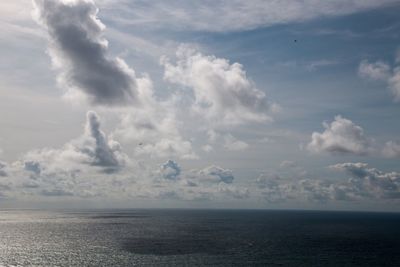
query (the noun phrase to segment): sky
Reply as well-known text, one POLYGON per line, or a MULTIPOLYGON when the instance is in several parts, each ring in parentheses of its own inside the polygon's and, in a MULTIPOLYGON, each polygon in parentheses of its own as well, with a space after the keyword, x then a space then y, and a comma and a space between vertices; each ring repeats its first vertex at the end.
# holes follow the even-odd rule
POLYGON ((0 208, 229 208, 399 211, 400 191, 400 16, 400 1, 390 0, 275 1, 203 0, 190 1, 132 0, 14 0, 0 3, 0 176, 0 208))

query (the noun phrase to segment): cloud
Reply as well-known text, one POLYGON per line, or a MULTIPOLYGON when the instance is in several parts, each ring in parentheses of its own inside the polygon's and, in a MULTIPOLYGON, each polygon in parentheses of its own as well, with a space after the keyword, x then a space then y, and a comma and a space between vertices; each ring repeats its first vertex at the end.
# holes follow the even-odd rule
POLYGON ((385 81, 386 80, 390 77, 391 73, 391 67, 387 64, 381 61, 378 61, 374 63, 370 63, 366 60, 362 60, 359 66, 358 72, 360 76, 364 78, 368 78, 374 80, 381 80, 385 81))
POLYGON ((340 62, 336 60, 332 60, 322 59, 320 60, 312 61, 305 64, 306 69, 310 71, 315 71, 321 68, 337 65, 340 63, 340 62))
POLYGON ((70 196, 74 196, 74 193, 72 192, 61 189, 57 189, 49 190, 45 189, 41 191, 41 194, 44 196, 55 197, 70 196))
POLYGON ((91 140, 86 143, 84 149, 82 149, 83 152, 89 154, 93 158, 92 165, 99 166, 109 168, 119 168, 123 163, 123 158, 118 158, 118 154, 121 150, 119 143, 113 140, 107 140, 106 136, 100 129, 100 123, 99 118, 95 112, 90 111, 87 113, 86 132, 86 136, 90 137, 91 140), (90 141, 96 143, 94 144, 89 144, 90 141))
POLYGON ((309 201, 321 203, 340 201, 355 201, 385 199, 400 199, 400 173, 396 172, 384 172, 374 168, 370 168, 367 163, 343 163, 334 165, 328 167, 333 170, 346 172, 350 177, 345 180, 335 179, 335 180, 311 178, 299 179, 295 176, 289 179, 280 177, 280 175, 268 173, 261 174, 255 181, 256 188, 254 194, 257 194, 267 202, 274 203, 309 201))
POLYGON ((113 139, 108 137, 101 129, 101 124, 98 115, 92 111, 88 111, 86 117, 86 121, 83 134, 79 137, 68 142, 60 148, 44 148, 30 151, 25 154, 18 160, 7 165, 7 176, 13 178, 9 180, 12 193, 16 198, 49 197, 79 197, 83 198, 92 197, 103 197, 117 195, 116 191, 120 193, 124 190, 124 186, 130 185, 129 176, 127 173, 128 165, 131 172, 135 165, 132 161, 123 151, 119 143, 113 139))
POLYGON ((397 66, 399 62, 397 54, 395 60, 396 65, 393 67, 381 61, 378 61, 374 63, 370 63, 364 59, 360 64, 359 69, 359 75, 364 78, 370 78, 368 79, 378 80, 386 82, 388 87, 392 93, 395 102, 400 102, 400 66, 397 66))
POLYGON ((334 186, 330 182, 325 180, 309 179, 303 179, 301 180, 300 180, 297 186, 296 190, 299 190, 299 193, 304 196, 307 200, 315 201, 324 203, 330 200, 334 199, 332 193, 334 186))
POLYGON ((334 120, 331 124, 324 122, 323 125, 325 129, 322 133, 315 132, 312 134, 311 141, 307 146, 308 150, 318 153, 323 152, 327 152, 335 154, 345 154, 366 155, 372 150, 372 140, 366 137, 362 128, 351 121, 338 115, 339 116, 335 116, 334 120))
POLYGON ((107 55, 108 43, 103 35, 105 27, 97 17, 98 10, 92 0, 78 0, 74 1, 64 0, 57 1, 49 0, 34 0, 35 11, 35 17, 37 21, 47 29, 50 37, 50 53, 53 63, 56 68, 62 70, 58 80, 62 86, 68 89, 67 95, 73 97, 85 95, 92 104, 101 105, 107 105, 140 104, 139 98, 140 92, 138 80, 135 75, 134 71, 128 67, 126 63, 120 58, 111 58, 107 55))
POLYGON ((220 139, 220 135, 219 133, 212 129, 211 129, 207 131, 207 137, 209 142, 215 142, 219 137, 220 139))
POLYGON ((398 48, 396 52, 395 58, 395 62, 398 63, 400 63, 400 48, 398 48))
POLYGON ((270 114, 277 109, 276 105, 269 102, 265 93, 257 88, 253 82, 249 80, 241 64, 237 63, 230 64, 228 60, 211 56, 206 56, 187 45, 181 45, 176 53, 177 61, 175 66, 166 58, 161 61, 165 69, 164 75, 164 79, 171 83, 184 86, 192 89, 194 96, 193 110, 215 125, 235 125, 250 122, 263 122, 271 120, 270 114))
POLYGON ((297 163, 293 161, 285 160, 281 162, 279 166, 281 168, 285 169, 289 168, 293 168, 297 167, 297 163))
POLYGON ((249 146, 246 142, 236 139, 235 137, 230 134, 228 134, 224 136, 224 148, 230 151, 239 151, 247 149, 249 146))
POLYGON ((200 170, 192 170, 188 176, 190 178, 192 178, 195 182, 197 181, 209 183, 224 183, 229 184, 233 183, 234 180, 234 176, 231 170, 222 168, 218 166, 213 165, 200 170))
POLYGON ((213 146, 212 146, 208 144, 207 144, 203 146, 202 145, 202 150, 206 152, 212 152, 214 150, 213 146))
POLYGON ((126 142, 134 145, 134 151, 137 156, 147 155, 154 158, 169 158, 194 159, 198 157, 193 149, 191 141, 186 140, 182 135, 179 127, 181 124, 177 117, 177 112, 176 108, 180 105, 172 98, 165 101, 155 101, 152 97, 148 97, 143 108, 126 111, 121 115, 121 121, 113 133, 113 135, 126 142))
POLYGON ((348 182, 348 186, 353 194, 359 197, 379 198, 388 199, 396 199, 400 198, 400 173, 396 172, 384 172, 377 169, 368 167, 368 164, 364 163, 343 163, 341 164, 337 164, 329 167, 336 170, 344 171, 351 176, 348 182))
POLYGON ((165 139, 165 138, 153 144, 147 144, 143 145, 136 150, 138 154, 147 154, 153 157, 158 157, 163 158, 171 156, 176 156, 183 159, 195 159, 199 157, 193 152, 191 142, 180 139, 165 139))
POLYGON ((168 160, 167 162, 162 165, 161 166, 161 170, 160 170, 163 177, 166 179, 172 180, 176 180, 180 174, 181 173, 181 169, 179 165, 174 161, 172 160, 168 160))
MULTIPOLYGON (((153 83, 147 75, 137 79, 134 71, 120 58, 112 58, 108 56, 108 43, 104 36, 104 26, 97 17, 98 10, 92 0, 61 1, 43 0, 35 0, 35 11, 37 20, 48 30, 51 42, 50 47, 52 60, 61 71, 60 80, 61 84, 68 89, 67 96, 72 98, 85 95, 92 104, 114 106, 129 104, 129 108, 119 110, 122 118, 120 125, 112 134, 122 138, 126 142, 134 143, 136 154, 146 154, 155 157, 168 157, 177 156, 181 158, 194 158, 198 156, 193 152, 191 143, 182 137, 178 128, 179 121, 176 117, 174 95, 164 101, 156 100, 153 93, 153 83)), ((98 160, 113 161, 103 158, 98 160)))
POLYGON ((329 181, 320 179, 292 179, 282 178, 280 175, 268 173, 262 173, 256 180, 256 185, 262 198, 269 203, 281 203, 291 201, 309 201, 323 203, 333 199, 332 194, 332 185, 329 181))
POLYGON ((28 152, 20 159, 10 164, 1 163, 0 170, 7 169, 7 176, 0 180, 0 194, 4 197, 11 197, 15 199, 43 200, 47 198, 72 199, 87 198, 118 201, 139 199, 207 201, 214 200, 244 199, 250 197, 250 191, 244 187, 239 187, 233 184, 234 176, 231 170, 213 165, 200 169, 185 170, 175 161, 170 159, 162 164, 149 161, 138 161, 123 154, 119 145, 115 145, 116 141, 106 136, 100 129, 99 117, 93 112, 88 112, 84 134, 80 137, 69 142, 59 149, 47 148, 28 152))
POLYGON ((277 63, 276 66, 279 67, 287 68, 302 69, 312 72, 317 71, 321 69, 330 67, 338 65, 344 63, 336 59, 320 59, 318 60, 291 60, 280 62, 277 63))
POLYGON ((31 11, 32 7, 32 0, 16 0, 12 1, 2 1, 0 4, 0 15, 1 19, 0 24, 0 31, 2 32, 1 39, 3 44, 7 43, 10 45, 20 46, 25 42, 30 44, 25 48, 31 48, 40 39, 44 39, 45 35, 44 32, 39 29, 38 28, 36 23, 32 21, 31 11))
POLYGON ((40 175, 42 171, 42 169, 40 163, 35 161, 25 161, 24 164, 24 170, 31 172, 36 175, 40 175))
POLYGON ((278 24, 296 23, 327 16, 337 16, 350 14, 370 9, 383 7, 398 1, 394 0, 388 0, 380 1, 368 0, 364 1, 358 0, 314 1, 315 0, 295 1, 286 0, 276 1, 252 0, 253 1, 230 0, 218 0, 210 2, 206 1, 194 1, 188 2, 176 0, 166 2, 161 0, 151 1, 134 1, 134 5, 125 4, 122 8, 118 9, 115 5, 110 4, 110 8, 117 9, 118 16, 113 17, 114 21, 124 24, 133 25, 154 29, 185 30, 220 32, 241 31, 255 29, 261 27, 266 27, 278 24))
POLYGON ((275 203, 287 201, 290 197, 290 188, 288 188, 286 183, 282 181, 280 175, 273 175, 266 173, 262 173, 256 180, 256 186, 261 190, 261 194, 264 200, 271 203, 275 203))
POLYGON ((400 142, 390 141, 385 144, 385 145, 382 152, 385 157, 392 158, 400 158, 400 142))
POLYGON ((394 97, 394 99, 396 102, 400 102, 400 67, 397 67, 393 69, 393 75, 389 78, 388 83, 389 83, 389 87, 394 97))
POLYGON ((0 177, 4 177, 8 176, 7 171, 6 173, 7 164, 4 162, 0 161, 0 177))
POLYGON ((302 167, 304 166, 299 165, 297 162, 288 160, 283 160, 279 165, 280 172, 286 176, 295 176, 299 178, 305 178, 309 175, 307 171, 302 167))
POLYGON ((235 199, 246 199, 250 197, 250 190, 247 188, 239 188, 230 184, 222 183, 221 182, 218 186, 218 193, 235 199))
POLYGON ((66 143, 62 149, 56 149, 46 148, 38 150, 34 150, 27 153, 24 158, 24 169, 36 175, 40 175, 43 171, 51 172, 59 170, 65 170, 73 172, 79 170, 85 166, 92 166, 96 168, 101 172, 108 173, 113 173, 119 171, 125 164, 127 160, 127 156, 122 152, 120 144, 114 140, 107 138, 100 128, 100 119, 94 111, 88 111, 84 134, 79 138, 66 143))
POLYGON ((0 14, 0 15, 4 21, 11 21, 16 22, 29 21, 31 17, 30 16, 30 9, 31 7, 29 5, 31 1, 29 0, 16 0, 12 1, 5 1, 1 3, 0 14))
POLYGON ((184 171, 174 160, 168 160, 166 163, 162 164, 160 170, 153 174, 153 179, 148 179, 140 185, 141 189, 139 193, 141 197, 147 198, 184 200, 207 201, 220 199, 244 199, 250 197, 250 190, 245 187, 239 187, 234 184, 234 176, 231 170, 225 169, 221 167, 213 165, 200 169, 193 169, 184 171))

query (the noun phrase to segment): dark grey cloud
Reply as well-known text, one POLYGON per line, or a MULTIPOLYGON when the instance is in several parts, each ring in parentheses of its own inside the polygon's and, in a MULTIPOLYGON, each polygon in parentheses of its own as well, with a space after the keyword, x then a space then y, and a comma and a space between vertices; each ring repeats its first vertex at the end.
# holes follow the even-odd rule
POLYGON ((100 130, 100 122, 99 118, 95 112, 89 111, 87 114, 86 130, 86 134, 94 140, 94 147, 88 147, 86 146, 81 148, 81 151, 91 156, 93 165, 98 166, 109 168, 118 168, 121 164, 118 160, 115 151, 120 151, 120 145, 114 141, 110 143, 106 138, 105 134, 100 130))
POLYGON ((51 0, 34 0, 36 15, 38 21, 45 26, 50 36, 51 42, 51 53, 54 64, 61 69, 62 75, 58 78, 62 84, 70 90, 78 89, 84 93, 92 104, 107 105, 118 105, 132 103, 136 98, 136 89, 137 85, 134 72, 120 59, 117 58, 113 59, 107 56, 108 43, 103 36, 105 26, 100 21, 97 17, 98 10, 93 1, 87 0, 68 1, 64 0, 57 1, 51 0))

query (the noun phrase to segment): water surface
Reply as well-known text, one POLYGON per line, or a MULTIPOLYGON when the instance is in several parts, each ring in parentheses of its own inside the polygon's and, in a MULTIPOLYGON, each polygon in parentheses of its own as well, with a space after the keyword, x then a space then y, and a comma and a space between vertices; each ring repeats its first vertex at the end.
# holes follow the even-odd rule
POLYGON ((400 214, 390 213, 329 212, 305 211, 241 211, 219 210, 100 210, 74 212, 22 211, 9 210, 0 212, 0 265, 41 266, 160 266, 400 266, 400 214))

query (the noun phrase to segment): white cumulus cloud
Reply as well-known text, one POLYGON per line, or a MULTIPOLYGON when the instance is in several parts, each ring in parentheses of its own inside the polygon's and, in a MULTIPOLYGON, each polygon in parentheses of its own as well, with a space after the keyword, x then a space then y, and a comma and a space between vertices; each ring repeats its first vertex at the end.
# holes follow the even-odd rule
POLYGON ((319 153, 320 152, 324 152, 344 154, 366 155, 372 150, 372 140, 366 137, 362 128, 351 121, 339 115, 334 118, 334 121, 330 123, 324 122, 323 125, 325 129, 322 133, 316 132, 312 133, 311 140, 307 147, 310 151, 319 153))
POLYGON ((177 61, 175 65, 165 58, 161 61, 165 68, 164 79, 171 83, 181 85, 192 89, 195 98, 193 108, 197 113, 205 118, 215 125, 235 125, 250 122, 263 122, 271 120, 271 113, 278 107, 269 101, 265 93, 256 87, 254 83, 248 77, 241 64, 237 63, 232 64, 226 59, 203 55, 194 48, 187 45, 181 45, 176 53, 177 61))

